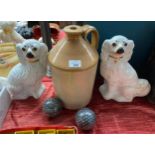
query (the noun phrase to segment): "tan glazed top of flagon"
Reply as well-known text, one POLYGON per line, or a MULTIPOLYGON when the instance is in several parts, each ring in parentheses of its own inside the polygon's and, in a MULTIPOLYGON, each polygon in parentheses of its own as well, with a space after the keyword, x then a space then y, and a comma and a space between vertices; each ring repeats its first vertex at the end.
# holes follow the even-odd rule
POLYGON ((66 34, 66 37, 58 42, 54 48, 50 51, 49 56, 49 61, 52 66, 63 70, 68 70, 72 71, 85 70, 92 67, 96 65, 98 61, 98 54, 97 50, 99 38, 97 30, 93 27, 88 25, 80 26, 75 25, 65 26, 64 30, 66 34), (87 37, 90 32, 91 36, 91 41, 90 43, 87 39, 87 37))

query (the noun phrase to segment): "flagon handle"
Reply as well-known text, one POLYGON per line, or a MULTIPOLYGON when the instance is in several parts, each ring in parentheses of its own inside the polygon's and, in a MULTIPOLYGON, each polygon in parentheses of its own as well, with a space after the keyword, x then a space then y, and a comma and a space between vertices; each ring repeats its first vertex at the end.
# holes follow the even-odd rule
POLYGON ((87 38, 90 33, 91 33, 91 46, 96 49, 98 48, 99 39, 99 35, 98 32, 95 27, 88 25, 84 25, 83 27, 82 25, 83 31, 83 33, 84 39, 88 41, 88 39, 87 38))

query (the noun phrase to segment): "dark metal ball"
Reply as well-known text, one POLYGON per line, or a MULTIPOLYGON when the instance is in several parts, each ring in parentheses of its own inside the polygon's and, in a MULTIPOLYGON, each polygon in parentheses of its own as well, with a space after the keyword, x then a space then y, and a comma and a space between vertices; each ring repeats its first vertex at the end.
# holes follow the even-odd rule
POLYGON ((83 130, 89 130, 93 129, 94 126, 96 122, 96 117, 95 113, 90 109, 88 108, 84 108, 80 110, 76 113, 75 120, 78 127, 83 130))
POLYGON ((49 116, 50 117, 54 117, 58 116, 61 112, 63 107, 62 105, 62 101, 60 99, 56 98, 50 98, 46 100, 43 105, 43 112, 49 116))

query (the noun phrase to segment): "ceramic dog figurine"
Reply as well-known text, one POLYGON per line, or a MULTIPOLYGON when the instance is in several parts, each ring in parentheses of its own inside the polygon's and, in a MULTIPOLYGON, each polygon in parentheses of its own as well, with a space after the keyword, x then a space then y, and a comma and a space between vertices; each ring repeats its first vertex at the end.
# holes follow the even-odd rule
POLYGON ((137 73, 136 72, 133 68, 128 62, 130 59, 132 55, 134 46, 134 41, 130 40, 123 36, 118 35, 108 40, 105 40, 102 46, 101 61, 100 72, 104 79, 104 84, 99 87, 99 90, 104 99, 108 100, 112 99, 117 101, 120 102, 131 102, 135 96, 144 96, 148 94, 150 90, 150 85, 148 81, 144 79, 138 79, 137 73))
POLYGON ((9 42, 20 43, 24 41, 25 40, 20 34, 15 31, 16 23, 15 21, 0 21, 0 29, 1 27, 0 34, 0 40, 2 40, 4 42, 9 42))
POLYGON ((7 78, 4 81, 4 78, 0 78, 0 86, 2 85, 6 87, 11 97, 11 99, 25 99, 31 96, 35 98, 39 98, 43 92, 45 88, 45 87, 41 82, 42 76, 46 75, 47 57, 48 49, 46 45, 45 44, 33 39, 30 39, 16 45, 17 50, 17 54, 19 58, 20 63, 15 66, 10 72, 7 78))

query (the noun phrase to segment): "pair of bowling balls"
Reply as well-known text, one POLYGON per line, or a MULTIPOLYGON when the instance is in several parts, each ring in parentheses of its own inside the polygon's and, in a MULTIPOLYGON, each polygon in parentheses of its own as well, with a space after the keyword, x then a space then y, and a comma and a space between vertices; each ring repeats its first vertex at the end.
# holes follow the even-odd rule
MULTIPOLYGON (((75 116, 75 120, 76 124, 78 127, 79 128, 83 130, 89 130, 93 129, 94 126, 96 122, 96 117, 95 113, 90 109, 88 108, 83 108, 79 110, 78 110, 75 116)), ((50 98, 46 100, 43 105, 43 112, 49 116, 50 117, 54 117, 58 116, 61 112, 63 108, 63 104, 62 101, 58 98, 50 98)))

